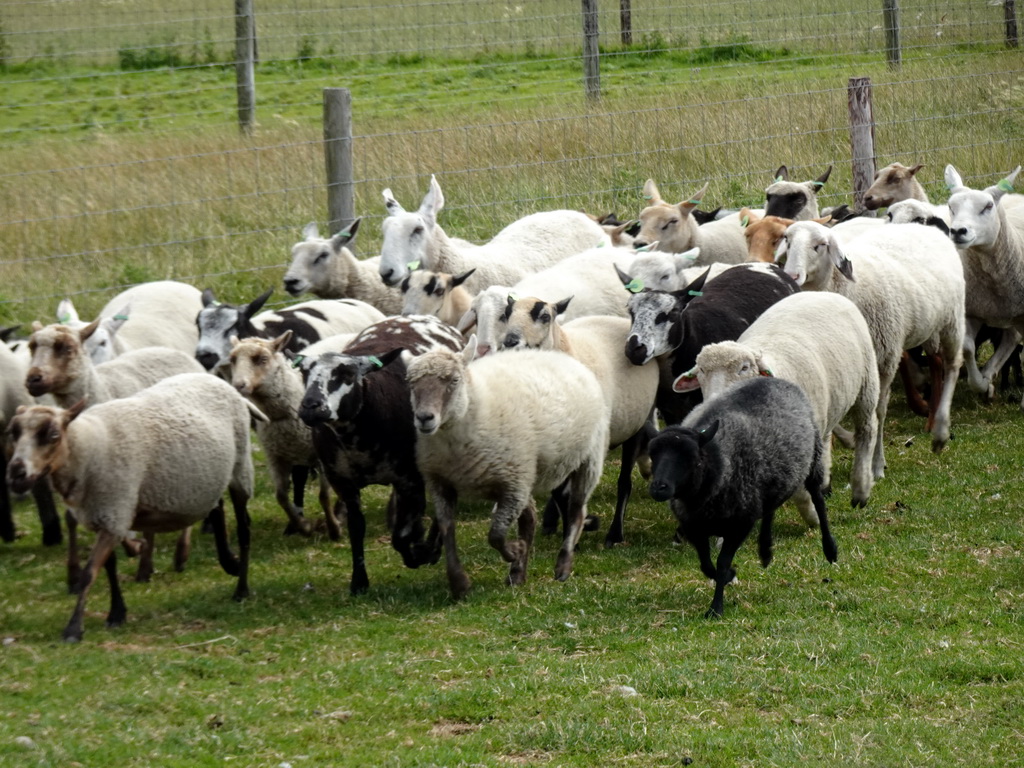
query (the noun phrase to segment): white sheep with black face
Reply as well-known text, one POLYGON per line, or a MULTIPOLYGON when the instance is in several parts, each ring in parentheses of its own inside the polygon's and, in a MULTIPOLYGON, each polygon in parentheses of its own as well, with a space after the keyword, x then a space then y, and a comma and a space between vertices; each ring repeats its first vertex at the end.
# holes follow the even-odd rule
POLYGON ((994 394, 993 377, 1012 353, 1024 332, 1024 195, 1010 194, 1020 166, 999 182, 982 190, 976 190, 965 186, 959 172, 949 164, 944 175, 951 193, 948 203, 951 215, 950 236, 960 254, 968 288, 966 303, 967 331, 965 337, 964 353, 970 388, 991 398, 994 394), (1010 328, 1014 333, 1004 334, 1003 340, 983 369, 979 371, 975 357, 975 338, 982 323, 999 328, 1010 328))
POLYGON ((819 218, 817 195, 827 181, 832 170, 832 165, 817 179, 801 182, 790 182, 788 168, 783 164, 777 169, 774 182, 765 189, 766 203, 763 215, 790 219, 797 221, 819 218))
POLYGON ((883 226, 842 244, 831 230, 815 222, 796 222, 789 227, 775 257, 780 265, 805 290, 827 290, 846 296, 862 311, 871 332, 879 370, 878 432, 872 471, 876 480, 884 475, 884 424, 890 389, 904 350, 922 345, 929 354, 941 354, 943 375, 935 381, 928 428, 933 437, 932 448, 937 452, 943 449, 950 438, 950 407, 962 358, 964 342, 964 271, 959 257, 949 240, 933 227, 909 224, 883 226))
POLYGON ((562 210, 534 213, 509 224, 485 244, 476 245, 465 240, 449 237, 437 220, 446 200, 436 179, 432 175, 430 187, 416 212, 406 211, 395 199, 390 189, 384 189, 383 195, 388 214, 382 222, 383 238, 379 268, 381 278, 386 285, 397 286, 407 275, 412 261, 431 271, 460 274, 470 269, 477 269, 466 285, 474 294, 491 285, 512 285, 526 275, 541 270, 562 259, 603 243, 610 244, 610 239, 601 226, 591 217, 578 211, 562 210))
POLYGON ((379 275, 379 257, 358 260, 347 246, 354 240, 362 219, 356 219, 353 223, 329 238, 321 237, 316 223, 310 222, 302 231, 303 240, 293 245, 291 253, 292 260, 283 280, 286 291, 294 297, 308 292, 322 299, 350 298, 366 302, 386 315, 395 315, 401 311, 402 299, 397 286, 390 287, 383 284, 379 275))
POLYGON ((417 433, 417 463, 434 502, 436 521, 443 544, 451 593, 457 599, 465 595, 471 585, 457 554, 454 525, 456 504, 460 496, 480 497, 495 502, 487 541, 511 564, 507 581, 514 585, 524 583, 536 524, 534 493, 547 494, 567 482, 568 503, 563 515, 563 539, 555 567, 555 579, 564 580, 571 574, 575 547, 583 528, 587 502, 599 481, 608 444, 609 415, 604 393, 594 374, 580 362, 560 352, 530 349, 519 353, 491 355, 474 361, 477 344, 472 337, 462 353, 440 348, 406 360, 414 423, 417 433), (511 542, 506 538, 513 523, 518 523, 520 538, 511 542))
POLYGON ((463 284, 476 271, 472 269, 457 275, 414 268, 401 283, 401 291, 403 298, 401 315, 429 315, 437 317, 443 322, 453 326, 457 324, 470 307, 472 296, 463 284))

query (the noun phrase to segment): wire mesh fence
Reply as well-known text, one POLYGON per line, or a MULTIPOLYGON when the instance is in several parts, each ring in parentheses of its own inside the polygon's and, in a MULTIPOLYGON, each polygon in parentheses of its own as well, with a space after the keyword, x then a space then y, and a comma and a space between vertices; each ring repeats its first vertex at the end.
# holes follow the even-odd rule
POLYGON ((366 256, 379 246, 380 191, 389 186, 408 209, 417 205, 433 172, 442 181, 447 200, 441 223, 454 235, 481 242, 519 215, 560 206, 631 217, 642 207, 641 186, 654 177, 664 194, 684 198, 710 180, 709 206, 757 203, 776 166, 787 163, 796 178, 814 178, 831 163, 836 168, 823 197, 829 204, 852 201, 847 95, 848 78, 868 75, 873 81, 876 150, 881 166, 893 160, 927 163, 922 182, 942 200, 941 166, 952 161, 971 179, 1012 170, 1024 154, 1024 67, 1010 35, 1013 0, 898 3, 901 66, 887 64, 887 21, 881 0, 799 0, 784 4, 758 0, 598 3, 600 99, 586 99, 583 83, 583 23, 580 5, 552 0, 424 2, 390 0, 342 6, 304 0, 255 0, 255 128, 249 135, 237 130, 236 2, 163 0, 44 0, 0 6, 0 199, 4 249, 0 257, 0 323, 52 320, 52 308, 63 295, 79 296, 87 313, 125 285, 170 277, 213 288, 230 299, 279 282, 291 246, 308 220, 326 221, 322 89, 342 86, 352 90, 355 209, 365 219, 356 246, 366 256))

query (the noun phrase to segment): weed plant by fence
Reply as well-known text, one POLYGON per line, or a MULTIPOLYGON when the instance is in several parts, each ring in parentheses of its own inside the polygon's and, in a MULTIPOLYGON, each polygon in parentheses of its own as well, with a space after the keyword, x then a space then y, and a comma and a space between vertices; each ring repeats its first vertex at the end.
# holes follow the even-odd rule
POLYGON ((382 189, 390 186, 405 207, 417 207, 433 172, 447 195, 441 223, 454 235, 481 242, 524 213, 564 206, 631 218, 642 208, 641 184, 653 176, 666 197, 683 199, 708 181, 707 207, 757 203, 777 166, 787 164, 795 178, 815 178, 830 164, 836 167, 823 195, 825 205, 853 201, 847 83, 853 77, 871 77, 876 161, 927 164, 920 177, 935 200, 943 199, 942 166, 952 161, 968 180, 998 178, 1024 159, 1024 77, 1013 1, 820 0, 657 3, 645 0, 575 4, 533 0, 512 3, 382 1, 345 7, 301 0, 256 3, 251 22, 235 12, 244 2, 82 0, 74 3, 10 2, 0 8, 0 202, 4 249, 0 257, 0 324, 52 319, 57 299, 70 294, 88 315, 119 289, 142 280, 172 278, 212 287, 227 300, 245 299, 280 281, 290 248, 306 222, 328 220, 324 152, 324 88, 347 88, 352 95, 352 212, 364 218, 356 250, 370 256, 379 246, 382 189), (251 129, 239 131, 239 30, 251 30, 254 106, 251 129), (598 34, 589 44, 583 39, 588 6, 598 34), (596 51, 596 71, 583 66, 586 50, 596 51))

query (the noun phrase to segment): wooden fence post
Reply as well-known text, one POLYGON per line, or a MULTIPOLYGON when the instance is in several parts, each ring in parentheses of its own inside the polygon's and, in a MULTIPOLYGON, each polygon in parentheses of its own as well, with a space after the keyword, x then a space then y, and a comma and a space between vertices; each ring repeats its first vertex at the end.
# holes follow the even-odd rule
POLYGON ((1015 48, 1019 47, 1017 22, 1015 10, 1015 0, 1004 0, 1004 15, 1006 35, 1006 45, 1011 48, 1015 48))
MULTIPOLYGON (((631 0, 620 0, 620 38, 622 45, 627 46, 632 44, 631 4, 631 0)), ((1013 0, 1006 0, 1012 4, 1013 0)))
POLYGON ((886 38, 887 60, 890 68, 899 68, 901 63, 900 21, 899 12, 899 0, 883 0, 883 8, 884 26, 886 38))
POLYGON ((255 23, 252 0, 235 0, 235 53, 236 75, 237 107, 239 126, 243 133, 251 133, 255 120, 255 79, 254 75, 255 23))
POLYGON ((863 210, 863 195, 873 181, 875 172, 874 133, 870 77, 855 77, 848 80, 848 106, 849 110, 854 196, 854 209, 863 210))
POLYGON ((324 144, 328 199, 329 229, 331 236, 355 220, 353 171, 351 91, 347 88, 324 88, 324 144))
POLYGON ((598 16, 597 0, 582 0, 583 30, 584 39, 583 44, 583 58, 585 91, 588 98, 595 99, 600 98, 600 74, 599 51, 598 16))

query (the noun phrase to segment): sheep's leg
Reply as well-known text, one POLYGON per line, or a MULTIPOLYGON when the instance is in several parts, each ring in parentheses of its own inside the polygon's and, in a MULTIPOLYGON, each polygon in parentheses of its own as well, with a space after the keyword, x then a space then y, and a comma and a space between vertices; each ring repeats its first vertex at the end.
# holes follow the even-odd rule
POLYGON ((15 541, 16 531, 13 519, 12 506, 9 491, 6 480, 7 463, 6 451, 0 445, 0 539, 8 543, 15 541))
POLYGON ((852 450, 855 446, 855 437, 853 433, 839 425, 837 425, 832 431, 832 435, 845 447, 852 450))
POLYGON ((42 542, 44 546, 59 545, 62 541, 61 523, 53 497, 52 491, 49 481, 44 479, 37 482, 33 485, 31 492, 36 504, 42 529, 42 542))
POLYGON ((235 576, 239 575, 241 567, 238 557, 231 551, 226 526, 224 507, 222 498, 207 517, 213 530, 218 560, 222 568, 228 575, 235 576))
POLYGON ((81 576, 81 567, 77 543, 77 520, 71 510, 65 510, 65 523, 68 530, 68 542, 66 575, 69 594, 76 594, 81 576))
MULTIPOLYGON (((99 531, 85 568, 81 573, 77 589, 78 597, 74 611, 67 625, 63 631, 63 639, 68 642, 77 642, 81 640, 84 633, 83 623, 85 606, 89 592, 96 579, 100 568, 106 564, 107 560, 113 558, 115 547, 121 538, 108 531, 99 531)), ((111 588, 111 615, 114 614, 115 601, 119 600, 123 603, 116 577, 116 569, 111 579, 111 571, 107 570, 111 588)))
POLYGON ((528 556, 528 545, 532 543, 533 529, 535 525, 535 509, 531 498, 519 496, 503 496, 494 507, 491 524, 488 534, 488 544, 499 552, 503 559, 511 565, 507 581, 511 585, 520 585, 526 582, 526 564, 528 556), (532 519, 527 524, 530 542, 521 538, 513 541, 508 541, 508 528, 523 515, 529 515, 532 519))
POLYGON ((818 526, 819 521, 810 496, 804 489, 800 489, 793 495, 792 499, 801 517, 809 528, 814 528, 818 526))
POLYGON ((330 488, 324 472, 321 470, 318 474, 318 501, 323 512, 329 538, 332 542, 341 540, 341 526, 337 515, 335 506, 331 504, 330 495, 330 488))
POLYGON ((398 501, 396 492, 393 489, 388 501, 386 509, 386 526, 389 531, 394 531, 398 518, 398 501))
POLYGON ((191 540, 192 526, 187 526, 179 535, 176 545, 174 557, 174 569, 178 572, 182 572, 190 556, 191 548, 191 540))
POLYGON ((568 480, 553 490, 547 501, 543 512, 542 525, 542 535, 549 536, 555 534, 558 529, 559 523, 564 515, 564 511, 568 502, 568 480))
POLYGON ((677 532, 693 545, 698 557, 702 573, 709 579, 714 580, 716 577, 716 569, 711 558, 711 552, 710 537, 706 535, 700 535, 693 537, 685 530, 681 526, 677 532))
POLYGON ((820 487, 813 479, 809 477, 806 487, 811 496, 819 518, 823 551, 829 563, 836 562, 838 555, 837 545, 832 535, 829 524, 824 496, 820 487))
POLYGON ((740 528, 724 539, 715 570, 715 590, 711 606, 705 614, 705 618, 717 618, 723 616, 724 604, 724 587, 735 579, 736 573, 732 566, 735 554, 739 547, 749 534, 753 526, 753 520, 746 523, 739 523, 740 528))
MULTIPOLYGON (((247 508, 249 496, 248 492, 242 488, 229 487, 229 494, 232 504, 236 522, 236 532, 239 548, 239 555, 238 582, 232 598, 236 601, 240 601, 248 597, 250 593, 248 582, 248 570, 250 555, 251 531, 251 520, 247 508)), ((220 505, 222 521, 224 516, 222 503, 220 505)))
POLYGON ((393 488, 392 497, 395 501, 395 520, 392 532, 392 547, 401 555, 404 565, 409 568, 417 568, 430 553, 430 544, 424 545, 424 538, 422 520, 426 507, 425 493, 422 487, 408 486, 400 490, 393 488))
MULTIPOLYGON (((997 373, 1012 355, 1021 340, 1021 333, 1015 328, 1008 328, 1003 330, 1003 335, 999 345, 981 371, 981 376, 986 385, 987 400, 992 400, 994 396, 994 385, 992 381, 997 373)), ((966 360, 966 342, 964 352, 966 360)))
MULTIPOLYGON (((309 537, 312 532, 312 527, 309 521, 304 517, 302 507, 292 503, 292 498, 289 492, 289 477, 301 479, 303 488, 308 474, 308 467, 297 465, 290 465, 281 461, 269 461, 268 465, 275 491, 275 497, 279 505, 284 511, 289 521, 284 531, 284 535, 292 535, 297 533, 309 537)), ((301 501, 302 492, 297 484, 295 490, 296 497, 301 501)))
POLYGON ((153 554, 155 547, 155 533, 146 531, 143 535, 143 544, 139 554, 139 563, 134 580, 138 583, 148 583, 154 571, 153 554))
POLYGON ((116 548, 113 548, 106 560, 104 566, 107 575, 111 596, 110 607, 105 625, 109 628, 121 627, 125 622, 127 617, 127 611, 117 574, 117 567, 116 548))
POLYGON ((886 464, 884 456, 884 426, 890 391, 895 372, 895 370, 880 371, 879 382, 879 396, 876 408, 877 428, 877 435, 874 450, 874 454, 872 466, 873 476, 876 481, 884 477, 886 464))
POLYGON ((554 572, 554 578, 559 581, 564 581, 568 579, 572 572, 575 551, 585 523, 586 509, 582 501, 584 497, 574 489, 569 498, 568 506, 563 513, 563 541, 557 556, 554 572))
MULTIPOLYGON (((770 564, 773 558, 773 542, 772 527, 776 510, 772 508, 764 511, 761 522, 759 533, 759 556, 763 567, 767 568, 770 564)), ((815 511, 815 515, 816 521, 818 516, 815 511)))
POLYGON ((347 512, 346 521, 352 556, 352 574, 350 584, 350 594, 355 595, 365 593, 369 587, 368 577, 365 566, 365 544, 366 522, 361 506, 358 489, 349 486, 340 491, 345 504, 347 512))
POLYGON ((910 365, 916 364, 911 359, 908 351, 904 350, 898 368, 899 373, 905 392, 908 406, 913 413, 919 416, 928 417, 930 413, 929 406, 924 400, 916 385, 909 369, 910 365))
POLYGON ((524 584, 527 580, 528 564, 529 555, 532 549, 536 528, 536 509, 533 501, 531 498, 528 503, 519 513, 518 522, 519 541, 509 546, 515 547, 517 556, 512 560, 507 580, 508 585, 516 586, 524 584))
POLYGON ((621 445, 621 464, 617 484, 617 493, 616 506, 613 519, 605 538, 605 547, 609 548, 624 541, 623 525, 624 521, 624 513, 632 492, 632 472, 637 460, 643 438, 642 432, 638 432, 621 445))
POLYGON ((432 491, 437 524, 445 552, 446 568, 450 591, 453 599, 458 600, 464 597, 469 591, 471 583, 462 566, 458 556, 455 529, 455 512, 457 500, 457 495, 454 489, 446 486, 435 486, 432 491))
POLYGON ((300 510, 304 509, 304 500, 305 488, 310 472, 310 467, 305 465, 293 465, 291 468, 291 478, 294 506, 300 510))

